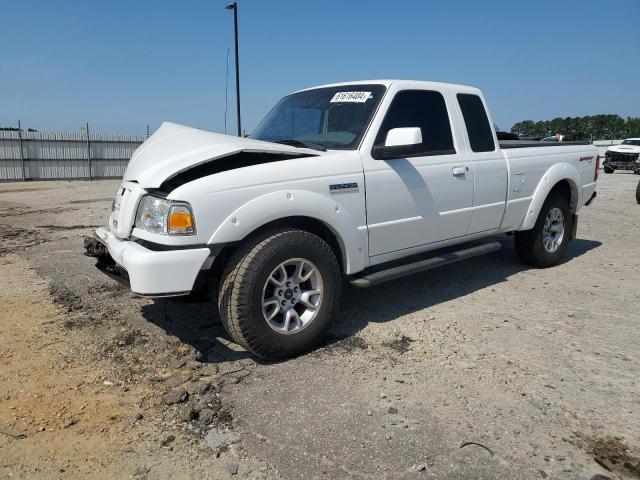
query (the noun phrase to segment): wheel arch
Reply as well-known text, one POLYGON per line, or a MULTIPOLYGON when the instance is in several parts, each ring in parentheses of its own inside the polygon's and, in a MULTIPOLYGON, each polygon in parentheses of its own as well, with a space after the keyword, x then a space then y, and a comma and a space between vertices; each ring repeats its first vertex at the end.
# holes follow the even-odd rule
POLYGON ((260 235, 261 233, 274 228, 293 228, 306 231, 319 237, 327 243, 335 254, 342 271, 346 272, 346 248, 338 233, 333 230, 330 226, 318 219, 308 216, 287 216, 266 223, 257 228, 245 237, 244 240, 255 235, 260 235))
POLYGON ((533 228, 544 203, 548 197, 553 192, 557 192, 565 196, 569 203, 571 213, 577 213, 582 202, 582 192, 580 178, 579 174, 574 166, 563 162, 554 165, 544 174, 537 187, 523 223, 519 230, 528 230, 533 228))
POLYGON ((334 200, 314 192, 300 191, 288 191, 286 192, 273 192, 257 198, 243 205, 231 214, 216 230, 209 241, 208 245, 224 245, 223 250, 234 249, 237 244, 256 234, 271 228, 281 226, 301 229, 317 235, 325 241, 333 250, 344 274, 351 274, 364 269, 367 249, 366 229, 360 229, 350 213, 334 200))

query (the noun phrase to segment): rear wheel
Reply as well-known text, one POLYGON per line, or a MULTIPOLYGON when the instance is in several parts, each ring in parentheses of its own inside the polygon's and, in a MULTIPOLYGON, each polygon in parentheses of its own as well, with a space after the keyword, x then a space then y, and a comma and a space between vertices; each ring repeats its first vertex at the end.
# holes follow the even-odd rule
POLYGON ((573 218, 566 197, 556 192, 552 192, 544 203, 533 229, 515 232, 515 244, 517 253, 522 261, 537 268, 547 268, 558 264, 561 260, 568 247, 570 233, 573 226, 573 218))
POLYGON ((603 169, 605 174, 610 174, 614 172, 615 170, 615 169, 608 166, 604 166, 603 169))
POLYGON ((256 355, 268 358, 286 358, 310 350, 322 340, 338 307, 341 295, 341 275, 337 260, 329 245, 317 236, 305 231, 292 229, 277 229, 249 240, 236 251, 229 261, 222 278, 218 301, 221 318, 227 331, 234 341, 256 355))

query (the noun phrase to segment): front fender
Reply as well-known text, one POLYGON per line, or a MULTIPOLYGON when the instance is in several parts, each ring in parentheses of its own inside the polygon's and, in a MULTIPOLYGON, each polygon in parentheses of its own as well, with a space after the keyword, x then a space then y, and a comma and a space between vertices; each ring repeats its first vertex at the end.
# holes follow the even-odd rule
POLYGON ((570 204, 572 213, 576 213, 582 203, 582 191, 580 177, 576 168, 572 165, 565 162, 555 164, 545 172, 537 186, 525 218, 522 225, 519 230, 528 230, 533 228, 544 203, 550 192, 558 182, 567 180, 571 188, 571 200, 570 204))
POLYGON ((301 190, 289 190, 269 193, 258 197, 246 203, 229 215, 216 230, 208 243, 213 244, 221 244, 240 241, 257 229, 273 221, 288 217, 297 216, 309 217, 323 222, 335 235, 340 245, 345 263, 345 274, 352 274, 365 268, 366 249, 366 228, 359 229, 357 223, 346 209, 342 208, 340 204, 328 197, 317 193, 301 190))

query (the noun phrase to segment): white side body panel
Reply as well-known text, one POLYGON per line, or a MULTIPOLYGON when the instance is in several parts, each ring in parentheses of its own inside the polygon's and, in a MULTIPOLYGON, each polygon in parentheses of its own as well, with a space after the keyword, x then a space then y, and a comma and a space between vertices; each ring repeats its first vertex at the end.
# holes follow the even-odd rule
POLYGON ((509 190, 507 194, 507 207, 500 229, 501 231, 524 230, 533 228, 541 208, 550 190, 560 181, 567 180, 572 188, 572 210, 577 214, 585 202, 590 198, 595 189, 594 175, 597 152, 596 148, 590 145, 566 146, 554 146, 506 149, 502 151, 508 160, 510 172, 509 190))
POLYGON ((286 217, 301 216, 320 220, 336 235, 342 248, 346 272, 351 273, 361 270, 367 266, 367 254, 368 248, 366 231, 364 177, 358 151, 330 151, 319 156, 288 160, 222 172, 193 181, 172 191, 168 198, 189 201, 195 212, 199 243, 207 244, 222 244, 241 240, 256 229, 271 221, 286 217), (357 183, 358 189, 349 193, 330 193, 329 185, 337 183, 357 183))
MULTIPOLYGON (((452 105, 459 119, 459 126, 461 133, 465 155, 472 160, 474 171, 474 195, 471 221, 467 231, 467 235, 491 234, 497 229, 501 222, 504 214, 506 201, 506 193, 509 175, 508 163, 499 146, 495 131, 491 129, 495 147, 493 151, 481 152, 474 152, 471 147, 466 126, 459 102, 453 100, 452 105)), ((458 93, 476 95, 482 100, 490 125, 494 125, 485 99, 481 91, 476 88, 461 86, 456 86, 451 93, 453 99, 458 93)))
POLYGON ((471 219, 474 189, 474 175, 473 164, 464 151, 459 120, 451 106, 452 98, 447 85, 435 83, 402 81, 390 85, 376 116, 363 142, 361 151, 367 184, 367 215, 370 243, 369 248, 372 264, 379 263, 394 255, 404 256, 403 251, 454 238, 464 237, 471 219), (376 160, 370 154, 386 111, 397 93, 403 90, 423 90, 439 92, 444 97, 452 130, 455 153, 445 155, 425 156, 388 160, 376 160), (453 175, 454 169, 459 169, 464 173, 453 175))

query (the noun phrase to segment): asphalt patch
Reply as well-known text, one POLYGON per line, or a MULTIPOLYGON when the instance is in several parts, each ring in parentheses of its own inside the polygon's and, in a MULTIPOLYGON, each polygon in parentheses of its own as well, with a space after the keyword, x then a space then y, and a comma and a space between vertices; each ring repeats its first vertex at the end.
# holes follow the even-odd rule
POLYGON ((348 353, 357 350, 364 350, 368 349, 368 344, 363 338, 356 335, 344 337, 334 336, 329 336, 326 341, 324 350, 330 352, 339 349, 342 354, 345 350, 348 353))
POLYGON ((1 224, 0 227, 0 256, 19 251, 46 242, 46 238, 36 230, 9 225, 1 224))
POLYGON ((387 342, 383 342, 383 345, 400 353, 403 354, 410 350, 410 344, 414 342, 415 340, 407 336, 403 335, 402 336, 394 340, 387 342))
POLYGON ((587 451, 592 457, 594 461, 607 470, 613 473, 617 473, 630 478, 640 478, 640 458, 629 455, 629 448, 617 437, 595 438, 584 436, 582 438, 588 446, 587 451))
POLYGON ((62 284, 56 283, 52 283, 48 291, 53 298, 54 303, 66 309, 67 312, 71 312, 83 309, 84 305, 81 296, 71 291, 69 288, 62 284))

